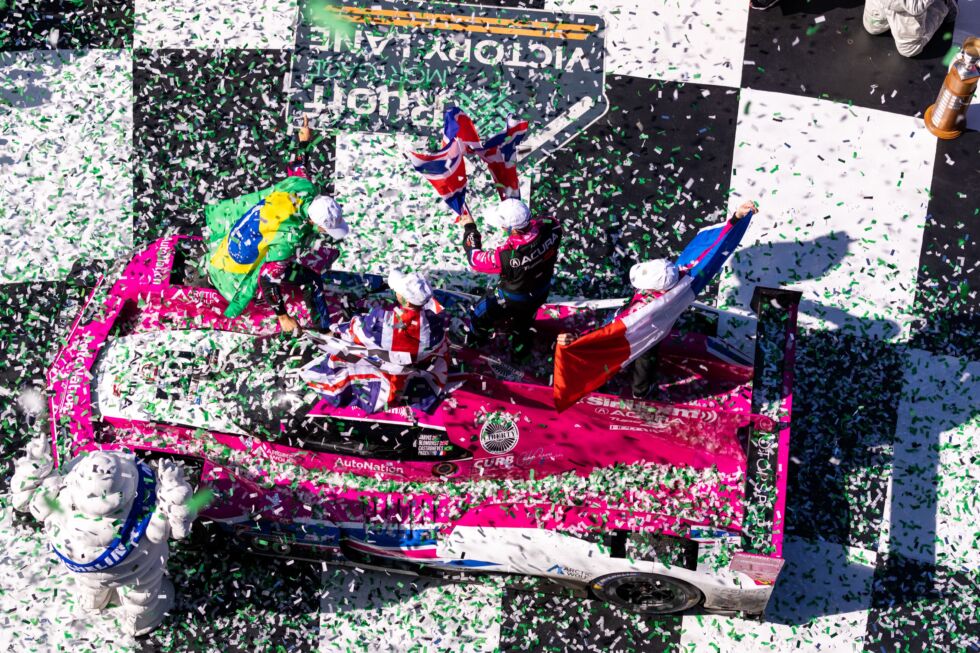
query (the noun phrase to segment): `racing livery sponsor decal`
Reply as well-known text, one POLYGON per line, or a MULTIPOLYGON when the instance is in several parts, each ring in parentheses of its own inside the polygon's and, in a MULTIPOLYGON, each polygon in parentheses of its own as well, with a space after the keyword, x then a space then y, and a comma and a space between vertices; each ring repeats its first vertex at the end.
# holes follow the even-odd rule
POLYGON ((480 444, 485 451, 494 455, 503 455, 513 450, 519 442, 519 430, 516 418, 505 412, 495 412, 486 416, 480 431, 480 444))
POLYGON ((577 579, 584 581, 589 581, 597 574, 568 567, 564 567, 556 564, 551 567, 546 572, 577 579))
POLYGON ((446 452, 451 444, 445 432, 423 432, 418 435, 416 443, 416 447, 418 455, 423 456, 442 457, 446 452))
POLYGON ((263 455, 267 458, 275 462, 290 464, 299 464, 309 455, 306 451, 287 452, 281 451, 268 444, 263 442, 260 448, 263 455))
POLYGON ((734 555, 729 568, 733 571, 744 573, 754 580, 759 585, 770 585, 774 584, 785 562, 783 559, 766 556, 754 555, 749 553, 739 552, 734 555))
POLYGON ((610 423, 609 430, 634 430, 652 432, 662 432, 674 429, 685 420, 697 420, 703 424, 710 424, 718 420, 718 413, 694 408, 659 405, 653 405, 643 402, 605 396, 587 396, 584 400, 585 405, 593 406, 595 414, 601 416, 610 423))
POLYGON ((169 238, 162 241, 159 246, 156 253, 156 260, 153 268, 151 284, 155 285, 160 284, 169 279, 175 252, 174 247, 175 239, 169 238))
POLYGON ((225 301, 216 290, 208 288, 184 287, 174 287, 173 291, 168 297, 169 300, 186 302, 198 306, 216 306, 223 305, 225 301))
POLYGON ((532 165, 556 150, 603 115, 609 109, 604 89, 604 20, 596 15, 422 2, 355 0, 336 2, 301 0, 292 66, 285 81, 289 102, 289 122, 298 127, 305 112, 324 129, 338 128, 350 131, 428 135, 440 124, 447 99, 454 100, 481 125, 490 117, 500 119, 514 111, 530 122, 529 136, 522 146, 522 157, 532 165))
POLYGON ((354 459, 338 458, 335 463, 335 467, 341 468, 345 470, 360 471, 365 471, 377 473, 395 474, 404 475, 404 469, 396 465, 389 463, 379 463, 363 460, 354 459))
POLYGON ((537 449, 519 454, 517 461, 518 465, 522 467, 530 467, 540 465, 547 463, 556 462, 564 457, 563 453, 548 451, 542 447, 538 447, 537 449))
POLYGON ((474 461, 474 468, 481 470, 481 476, 484 470, 496 468, 508 469, 514 466, 514 456, 501 456, 501 457, 482 459, 478 459, 474 461))

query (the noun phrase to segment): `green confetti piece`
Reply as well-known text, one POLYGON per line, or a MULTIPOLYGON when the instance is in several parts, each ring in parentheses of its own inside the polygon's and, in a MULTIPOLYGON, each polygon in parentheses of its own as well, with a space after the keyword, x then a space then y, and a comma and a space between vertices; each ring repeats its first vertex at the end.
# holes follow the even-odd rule
POLYGON ((953 44, 944 56, 942 60, 943 66, 948 68, 956 56, 959 52, 960 47, 953 44))
POLYGON ((215 495, 214 491, 209 488, 203 488, 195 493, 186 504, 189 510, 194 513, 198 513, 202 509, 208 506, 214 499, 215 495))

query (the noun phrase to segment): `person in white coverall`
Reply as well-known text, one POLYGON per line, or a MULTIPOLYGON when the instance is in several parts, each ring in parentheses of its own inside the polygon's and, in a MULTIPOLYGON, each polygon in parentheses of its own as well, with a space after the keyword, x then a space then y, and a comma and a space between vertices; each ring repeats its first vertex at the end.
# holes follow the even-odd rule
POLYGON ((870 33, 876 35, 891 30, 898 51, 902 56, 910 57, 920 54, 947 18, 951 20, 956 17, 958 0, 866 0, 863 18, 864 27, 870 33))

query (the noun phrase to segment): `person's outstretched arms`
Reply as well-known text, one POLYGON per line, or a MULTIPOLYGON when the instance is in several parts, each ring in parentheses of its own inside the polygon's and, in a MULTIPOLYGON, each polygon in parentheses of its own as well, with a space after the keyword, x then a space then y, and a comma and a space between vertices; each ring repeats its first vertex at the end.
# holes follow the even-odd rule
POLYGON ((27 512, 35 495, 49 477, 56 475, 53 460, 50 449, 50 442, 45 435, 41 434, 32 438, 24 448, 23 455, 15 460, 14 466, 15 470, 10 485, 14 509, 21 512, 27 512))

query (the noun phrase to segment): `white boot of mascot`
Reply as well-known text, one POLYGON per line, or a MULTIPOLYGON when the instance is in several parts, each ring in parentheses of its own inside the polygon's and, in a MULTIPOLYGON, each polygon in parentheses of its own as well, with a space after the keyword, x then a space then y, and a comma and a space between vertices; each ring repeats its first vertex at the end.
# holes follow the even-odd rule
POLYGON ((47 441, 39 439, 29 444, 23 457, 16 461, 11 486, 15 510, 29 511, 44 524, 46 536, 54 553, 75 576, 80 594, 77 603, 89 612, 100 612, 112 601, 121 605, 124 612, 122 626, 132 635, 145 634, 159 625, 174 602, 174 587, 165 574, 169 554, 168 539, 171 535, 178 539, 187 536, 193 517, 186 504, 193 494, 179 466, 169 461, 160 461, 155 469, 137 460, 134 454, 121 451, 98 451, 80 455, 55 472, 47 441))

